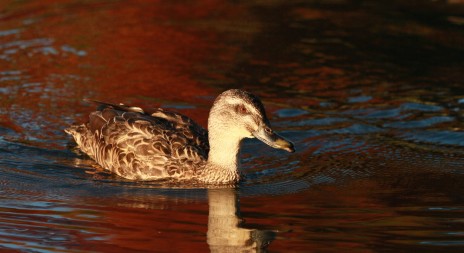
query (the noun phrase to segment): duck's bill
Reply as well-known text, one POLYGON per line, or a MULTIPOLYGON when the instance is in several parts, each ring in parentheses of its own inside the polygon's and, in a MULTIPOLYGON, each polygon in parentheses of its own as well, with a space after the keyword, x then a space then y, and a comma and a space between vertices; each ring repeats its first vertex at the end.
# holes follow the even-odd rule
POLYGON ((266 127, 260 127, 257 131, 253 132, 253 136, 255 137, 266 144, 274 148, 285 150, 289 152, 295 152, 294 146, 293 143, 287 140, 273 131, 269 129, 268 127, 266 132, 266 127))

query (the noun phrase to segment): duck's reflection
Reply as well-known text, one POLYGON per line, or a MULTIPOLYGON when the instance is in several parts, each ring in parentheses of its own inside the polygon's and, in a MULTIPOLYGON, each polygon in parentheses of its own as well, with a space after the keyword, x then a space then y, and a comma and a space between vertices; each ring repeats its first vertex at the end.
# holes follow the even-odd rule
POLYGON ((112 251, 123 248, 130 252, 138 251, 149 252, 206 252, 209 247, 209 252, 263 252, 269 244, 275 237, 275 232, 251 227, 244 228, 245 223, 240 216, 239 200, 237 190, 232 188, 224 189, 207 189, 208 202, 204 201, 205 189, 194 189, 163 189, 158 186, 152 189, 146 184, 136 187, 123 187, 119 184, 113 185, 105 182, 102 191, 92 190, 95 196, 81 199, 72 214, 76 213, 84 215, 76 217, 79 226, 83 226, 86 233, 81 234, 82 247, 94 247, 100 251, 112 251), (207 230, 205 239, 205 228, 207 224, 207 230), (123 188, 124 192, 119 191, 123 188))
POLYGON ((240 217, 240 212, 239 201, 236 190, 228 188, 230 189, 212 189, 208 190, 209 213, 207 239, 211 252, 262 252, 275 237, 275 232, 266 230, 250 229, 241 227, 243 221, 240 217))

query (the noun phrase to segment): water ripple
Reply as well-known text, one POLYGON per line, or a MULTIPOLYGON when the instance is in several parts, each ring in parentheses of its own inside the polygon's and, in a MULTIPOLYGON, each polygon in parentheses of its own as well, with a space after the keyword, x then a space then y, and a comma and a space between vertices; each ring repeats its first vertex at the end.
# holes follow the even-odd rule
POLYGON ((415 130, 417 131, 402 133, 401 136, 403 138, 412 141, 422 143, 428 143, 440 145, 445 145, 460 146, 460 147, 464 146, 464 132, 449 131, 441 130, 415 130))
POLYGON ((406 121, 394 122, 390 122, 386 123, 383 125, 384 127, 395 128, 424 128, 433 126, 437 124, 443 123, 450 122, 454 121, 456 119, 454 117, 446 116, 434 116, 436 117, 425 118, 427 119, 415 120, 406 121))

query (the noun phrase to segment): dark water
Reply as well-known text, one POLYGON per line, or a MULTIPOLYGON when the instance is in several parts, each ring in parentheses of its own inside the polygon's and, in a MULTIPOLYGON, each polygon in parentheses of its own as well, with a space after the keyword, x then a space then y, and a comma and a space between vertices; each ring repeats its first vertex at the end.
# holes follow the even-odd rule
POLYGON ((287 252, 464 252, 464 3, 460 1, 344 1, 199 1, 1 1, 0 6, 0 252, 243 252, 254 251, 287 252), (249 90, 263 98, 274 128, 296 143, 297 152, 289 155, 253 140, 244 142, 243 171, 247 178, 237 189, 199 189, 171 188, 159 183, 129 182, 94 168, 91 160, 75 151, 73 141, 62 131, 68 124, 85 120, 92 107, 81 100, 87 98, 148 106, 160 106, 180 111, 206 126, 208 110, 217 93, 231 87, 249 90))

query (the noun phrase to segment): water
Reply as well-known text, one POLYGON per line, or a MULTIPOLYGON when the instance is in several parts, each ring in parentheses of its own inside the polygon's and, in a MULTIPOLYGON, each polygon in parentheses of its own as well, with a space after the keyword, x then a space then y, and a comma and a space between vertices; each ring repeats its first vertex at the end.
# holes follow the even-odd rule
POLYGON ((0 252, 234 252, 245 251, 294 252, 462 252, 464 248, 464 113, 464 6, 462 1, 376 1, 200 1, 191 2, 93 1, 2 1, 0 8, 0 252), (253 140, 244 142, 243 169, 246 179, 235 189, 192 189, 169 186, 159 182, 130 182, 94 168, 91 159, 75 151, 73 142, 62 130, 71 123, 84 121, 93 108, 81 98, 169 108, 188 115, 201 124, 206 126, 207 114, 213 100, 222 90, 234 87, 248 90, 262 97, 274 128, 296 143, 297 153, 288 154, 253 140))

